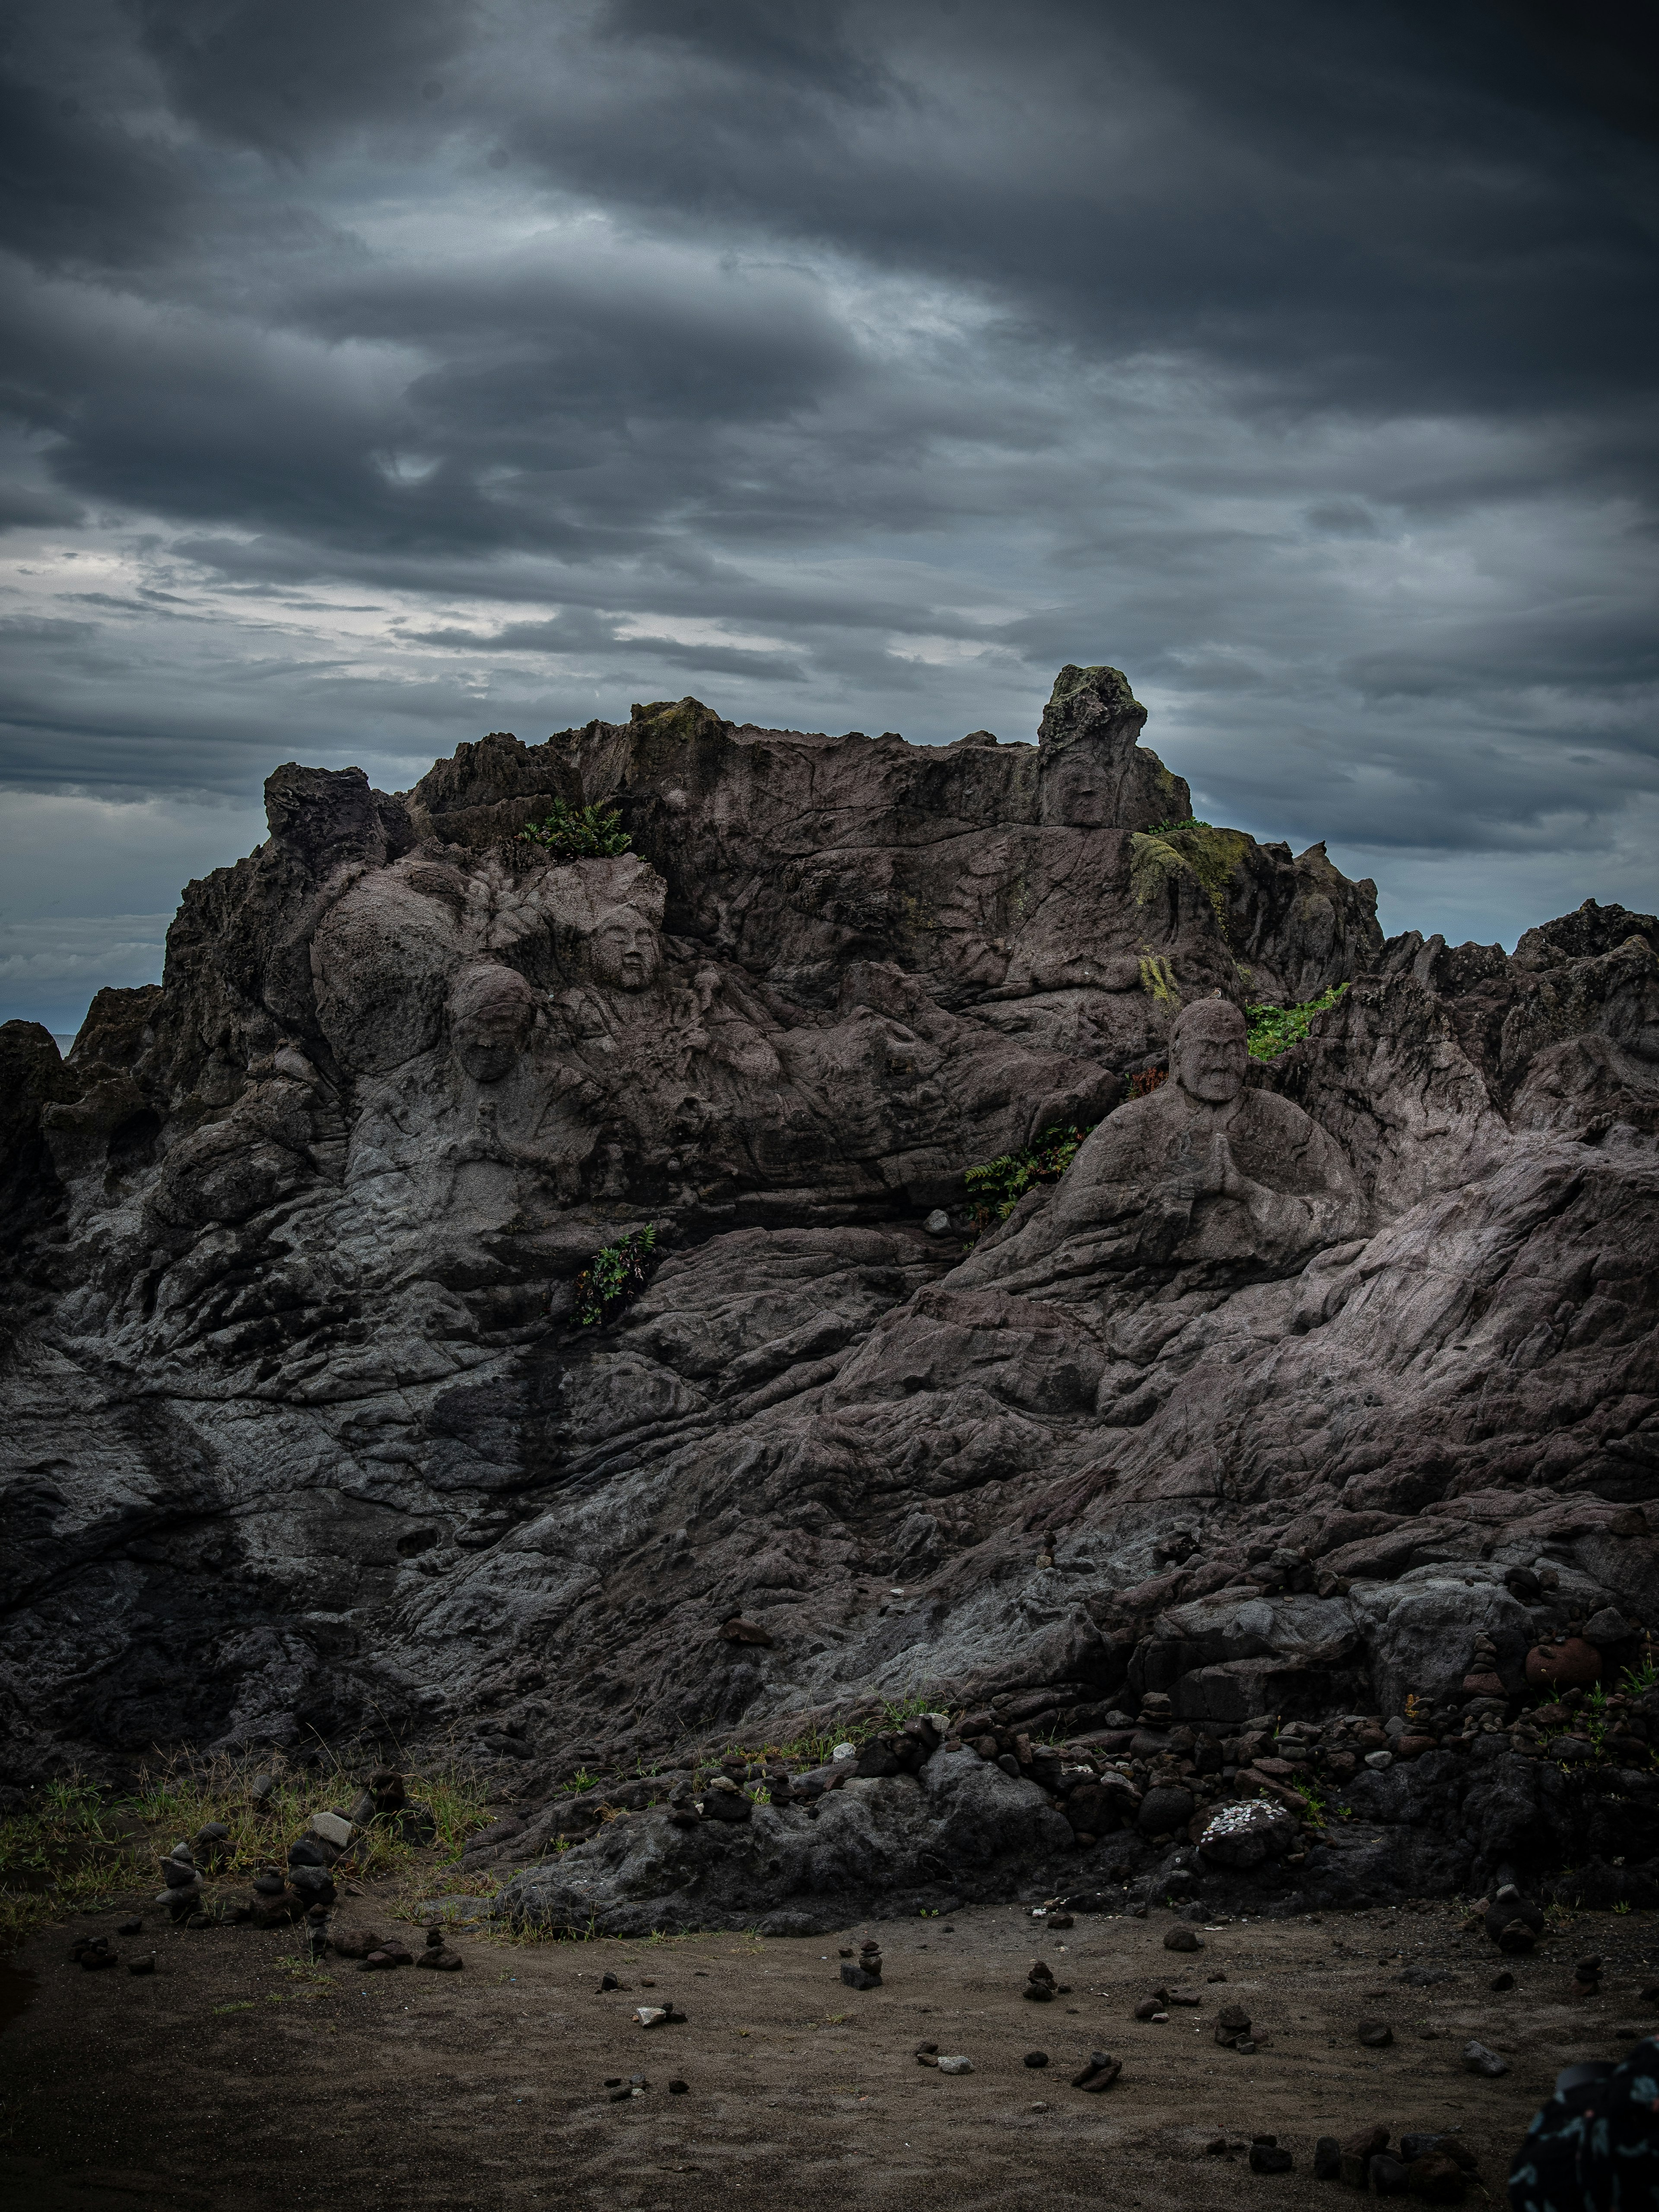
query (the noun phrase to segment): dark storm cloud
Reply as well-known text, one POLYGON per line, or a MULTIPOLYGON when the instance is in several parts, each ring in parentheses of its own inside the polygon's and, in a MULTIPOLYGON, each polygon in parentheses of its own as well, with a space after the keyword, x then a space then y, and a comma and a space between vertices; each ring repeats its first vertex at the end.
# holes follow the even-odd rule
MULTIPOLYGON (((1652 494, 1659 217, 1653 59, 1639 11, 1613 0, 1562 11, 1536 0, 1399 0, 1375 9, 950 0, 64 0, 15 27, 0 64, 0 530, 7 533, 0 763, 51 805, 202 805, 203 840, 243 819, 276 758, 357 759, 390 781, 488 726, 537 732, 691 689, 737 718, 950 738, 979 725, 1029 738, 1056 665, 1106 657, 1125 666, 1154 712, 1148 738, 1193 781, 1201 811, 1333 850, 1419 896, 1439 864, 1491 886, 1506 933, 1526 921, 1505 854, 1565 895, 1636 896, 1658 808, 1652 494)), ((156 852, 190 845, 173 816, 156 852)))

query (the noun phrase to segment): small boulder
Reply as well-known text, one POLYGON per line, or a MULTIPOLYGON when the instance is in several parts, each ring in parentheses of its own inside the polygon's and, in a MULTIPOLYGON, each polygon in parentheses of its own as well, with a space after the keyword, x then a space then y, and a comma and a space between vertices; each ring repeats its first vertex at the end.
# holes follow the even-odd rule
POLYGON ((939 2071, 942 2074, 955 2075, 969 2074, 975 2070, 971 2060, 964 2055, 945 2055, 939 2057, 937 2063, 939 2071))
POLYGON ((1407 2169, 1395 2158, 1385 2153, 1375 2155, 1370 2162, 1369 2179, 1370 2189, 1377 2194, 1405 2194, 1407 2189, 1407 2169))
POLYGON ((1368 2187, 1371 2160, 1386 2149, 1389 2138, 1389 2129, 1374 2125, 1356 2131, 1340 2141, 1340 2179, 1348 2185, 1363 2189, 1368 2187))
POLYGON ((1362 2046, 1378 2049, 1390 2046, 1394 2040, 1391 2027, 1386 2022, 1368 2018, 1358 2022, 1355 2029, 1356 2039, 1362 2046))
POLYGON ((1341 2166, 1341 2149, 1339 2139, 1326 2135, 1316 2139, 1313 2156, 1313 2172, 1316 2179, 1324 2180, 1340 2179, 1341 2166))
POLYGON ((1048 2063, 1048 2055, 1041 2050, 1034 2050, 1024 2054, 1023 2063, 1026 2068, 1035 2069, 1045 2068, 1048 2063))
POLYGON ((1176 1923, 1166 1930, 1163 1941, 1164 1949, 1177 1953, 1194 1953, 1204 1948, 1201 1939, 1191 1926, 1184 1923, 1176 1923))
POLYGON ((1466 2070, 1486 2078, 1498 2078, 1511 2071, 1508 2060, 1475 2039, 1472 2039, 1463 2047, 1462 2060, 1466 2070))
POLYGON ((1121 2074, 1121 2062, 1109 2054, 1097 2051, 1091 2054, 1088 2063, 1073 2078, 1071 2087, 1092 2093, 1103 2091, 1114 2084, 1121 2074))
POLYGON ((769 1632, 759 1625, 738 1617, 733 1617, 722 1623, 719 1631, 720 1637, 730 1644, 769 1649, 774 1640, 769 1632))
POLYGON ((1240 2040, 1250 2038, 1251 2017, 1241 2005, 1231 2005, 1222 2008, 1218 2015, 1215 2031, 1215 2042, 1224 2047, 1236 2046, 1240 2040))
POLYGON ((1525 1660, 1525 1677, 1531 1686, 1560 1691, 1574 1687, 1590 1688, 1601 1678, 1602 1658, 1595 1645, 1582 1637, 1571 1637, 1557 1643, 1541 1644, 1529 1650, 1525 1660))
POLYGON ((1467 2179, 1456 2162, 1449 2156, 1437 2150, 1417 2157, 1407 2167, 1408 2192, 1425 2203, 1439 2204, 1461 2204, 1467 2191, 1467 2179))
POLYGON ((1607 1607, 1596 1611, 1584 1624, 1582 1640, 1597 1648, 1621 1644, 1628 1640, 1635 1632, 1616 1607, 1607 1607))
POLYGON ((1249 2168, 1253 2172, 1267 2175, 1282 2174, 1294 2170, 1294 2158, 1289 2149, 1279 2145, 1273 2137, 1256 2137, 1252 2140, 1249 2155, 1249 2168))
POLYGON ((1162 1785, 1148 1790, 1139 1807, 1136 1824, 1142 1836, 1153 1836, 1187 1827, 1193 1816, 1195 1802, 1190 1791, 1178 1787, 1162 1785))

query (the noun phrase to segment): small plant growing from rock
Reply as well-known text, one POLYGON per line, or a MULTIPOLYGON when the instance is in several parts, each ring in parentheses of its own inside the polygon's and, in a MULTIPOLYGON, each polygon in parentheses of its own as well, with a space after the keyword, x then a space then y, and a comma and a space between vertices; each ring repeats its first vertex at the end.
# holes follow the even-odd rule
POLYGON ((615 809, 589 805, 578 808, 555 799, 548 814, 538 823, 530 823, 519 833, 521 838, 547 849, 556 860, 564 861, 580 858, 613 856, 629 851, 632 841, 615 809))
POLYGON ((1259 1004, 1247 1009, 1248 1050, 1252 1058, 1261 1060, 1273 1060, 1304 1039, 1316 1016, 1335 1006, 1350 988, 1345 981, 1304 1005, 1285 1008, 1259 1004))
POLYGON ((975 1200, 973 1234, 977 1235, 1008 1216, 1027 1189, 1036 1184, 1059 1181, 1093 1125, 1085 1129, 1073 1126, 1048 1129, 1031 1147, 967 1169, 963 1178, 975 1200))
POLYGON ((599 1249, 575 1281, 575 1311, 578 1325, 586 1328, 603 1325, 638 1294, 647 1280, 656 1242, 655 1224, 647 1224, 613 1244, 599 1249))

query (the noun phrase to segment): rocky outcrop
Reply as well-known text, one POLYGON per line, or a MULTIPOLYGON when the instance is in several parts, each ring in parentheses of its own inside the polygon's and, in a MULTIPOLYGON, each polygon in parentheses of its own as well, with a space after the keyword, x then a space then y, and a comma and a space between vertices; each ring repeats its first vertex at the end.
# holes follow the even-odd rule
POLYGON ((1136 742, 1145 717, 1116 671, 1066 668, 1033 746, 975 733, 946 748, 735 727, 690 699, 528 745, 491 736, 391 797, 355 771, 277 770, 265 845, 185 892, 159 988, 100 994, 67 1062, 32 1024, 1 1030, 0 1190, 8 1206, 0 1687, 14 1779, 76 1760, 111 1768, 160 1742, 281 1747, 310 1732, 465 1729, 528 1800, 574 1766, 783 1733, 917 1691, 949 1707, 1012 1698, 1063 1730, 1150 1698, 1218 1744, 1260 1717, 1452 1707, 1489 1655, 1517 1698, 1528 1649, 1620 1607, 1631 1635, 1659 1608, 1659 1557, 1642 1507, 1659 1494, 1654 1254, 1659 1216, 1659 924, 1593 904, 1501 950, 1379 936, 1371 885, 1191 817, 1185 787, 1136 742), (975 1240, 965 1172, 1060 1126, 1091 1131, 1069 1168, 975 1240), (633 848, 564 863, 517 833, 554 805, 614 806, 633 848), (1304 1000, 1351 986, 1282 1059, 1249 1060, 1239 1008, 1304 1000), (653 1274, 634 1303, 588 1326, 594 1255, 648 1234, 653 1274))

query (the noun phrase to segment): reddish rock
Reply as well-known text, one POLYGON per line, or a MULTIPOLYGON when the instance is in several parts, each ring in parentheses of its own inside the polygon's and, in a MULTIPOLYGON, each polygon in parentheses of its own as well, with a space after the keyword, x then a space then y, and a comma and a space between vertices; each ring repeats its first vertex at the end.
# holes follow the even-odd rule
POLYGON ((770 1647, 774 1642, 770 1633, 760 1626, 740 1618, 733 1618, 722 1623, 719 1633, 722 1638, 731 1643, 746 1645, 770 1647))
POLYGON ((1431 1735, 1403 1735, 1395 1740, 1393 1747, 1396 1758, 1403 1759, 1414 1759, 1437 1747, 1437 1740, 1431 1735))
POLYGON ((1465 1675, 1462 1686, 1465 1695, 1471 1698, 1480 1697, 1502 1698, 1507 1695, 1501 1678, 1494 1673, 1477 1672, 1465 1675))
POLYGON ((1559 1643, 1539 1644, 1528 1653, 1525 1666, 1527 1681, 1534 1687, 1549 1687, 1558 1690, 1590 1687, 1601 1679, 1602 1669, 1601 1654, 1583 1638, 1570 1637, 1559 1643))

